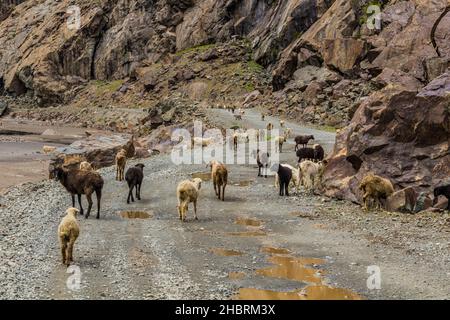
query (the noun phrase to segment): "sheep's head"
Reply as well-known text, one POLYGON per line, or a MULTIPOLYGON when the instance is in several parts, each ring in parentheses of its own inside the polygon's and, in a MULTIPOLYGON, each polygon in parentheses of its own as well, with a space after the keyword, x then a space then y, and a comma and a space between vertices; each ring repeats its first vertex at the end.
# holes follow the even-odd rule
POLYGON ((200 190, 202 181, 200 178, 194 178, 192 181, 198 190, 200 190))
POLYGON ((135 167, 140 168, 143 172, 143 168, 146 166, 144 164, 140 163, 138 164, 136 164, 135 167))
POLYGON ((53 179, 57 181, 61 181, 65 173, 65 169, 61 166, 56 166, 51 173, 51 177, 53 177, 53 179))
POLYGON ((77 217, 77 216, 79 212, 79 210, 75 208, 72 207, 72 208, 67 209, 66 213, 67 215, 71 215, 75 217, 77 217))

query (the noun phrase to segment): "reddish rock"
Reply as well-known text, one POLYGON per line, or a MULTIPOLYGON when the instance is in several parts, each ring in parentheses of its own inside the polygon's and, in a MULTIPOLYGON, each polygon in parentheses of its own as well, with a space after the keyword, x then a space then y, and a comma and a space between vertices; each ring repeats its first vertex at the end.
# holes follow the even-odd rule
POLYGON ((413 212, 417 199, 417 194, 413 187, 409 187, 396 192, 389 197, 386 202, 386 210, 392 212, 413 212))

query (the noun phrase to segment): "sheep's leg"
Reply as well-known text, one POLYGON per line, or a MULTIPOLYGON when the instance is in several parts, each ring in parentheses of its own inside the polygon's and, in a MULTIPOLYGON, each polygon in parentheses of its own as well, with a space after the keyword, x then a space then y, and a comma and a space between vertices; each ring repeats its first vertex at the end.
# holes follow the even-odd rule
POLYGON ((264 173, 265 173, 264 177, 267 178, 268 164, 266 164, 264 169, 264 173))
POLYGON ((134 202, 133 193, 132 194, 134 186, 132 185, 130 186, 129 187, 129 193, 127 199, 127 204, 130 204, 130 198, 132 202, 134 202))
POLYGON ((197 200, 195 200, 194 202, 193 200, 194 210, 194 219, 197 220, 198 220, 197 213, 197 200))
POLYGON ((138 200, 140 200, 139 191, 139 184, 136 184, 135 188, 136 198, 138 200))
POLYGON ((258 165, 258 177, 262 176, 261 175, 261 167, 262 166, 258 165))
POLYGON ((289 196, 289 182, 287 183, 285 183, 285 195, 288 196, 289 196))
POLYGON ((92 208, 93 203, 92 198, 92 193, 90 192, 88 193, 86 193, 86 195, 88 203, 88 209, 86 215, 86 220, 89 216, 92 208))
POLYGON ((73 263, 73 248, 75 240, 73 239, 71 239, 67 247, 67 262, 68 266, 72 261, 73 263))
POLYGON ((139 184, 138 187, 138 200, 141 200, 141 184, 139 184))
POLYGON ((100 217, 100 212, 101 202, 102 192, 101 190, 97 190, 96 192, 97 202, 97 214, 96 219, 99 219, 100 217))
POLYGON ((78 201, 80 208, 80 215, 83 215, 84 213, 83 209, 82 204, 81 194, 76 195, 78 196, 78 201))
POLYGON ((219 194, 217 190, 217 185, 215 180, 213 180, 213 185, 215 193, 215 195, 220 197, 220 192, 219 190, 219 194))
POLYGON ((224 197, 226 184, 224 184, 222 190, 222 201, 224 201, 224 197))
POLYGON ((66 264, 66 255, 67 243, 65 242, 61 242, 61 247, 62 263, 65 264, 66 264))
POLYGON ((279 196, 283 196, 283 192, 284 182, 280 181, 279 196))
POLYGON ((72 207, 76 208, 75 207, 75 195, 73 194, 71 194, 72 202, 72 207))

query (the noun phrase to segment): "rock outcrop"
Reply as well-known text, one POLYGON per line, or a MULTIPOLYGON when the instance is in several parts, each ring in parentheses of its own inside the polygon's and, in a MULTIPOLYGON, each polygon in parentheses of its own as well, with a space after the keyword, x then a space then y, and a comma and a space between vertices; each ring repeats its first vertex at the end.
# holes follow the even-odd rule
POLYGON ((358 182, 369 172, 388 178, 393 182, 397 190, 413 186, 418 192, 423 191, 431 192, 434 187, 449 180, 450 171, 450 73, 445 73, 431 82, 417 93, 400 86, 390 85, 372 95, 363 102, 356 112, 349 126, 339 132, 335 148, 324 176, 324 183, 327 195, 359 202, 361 195, 357 188, 358 182))

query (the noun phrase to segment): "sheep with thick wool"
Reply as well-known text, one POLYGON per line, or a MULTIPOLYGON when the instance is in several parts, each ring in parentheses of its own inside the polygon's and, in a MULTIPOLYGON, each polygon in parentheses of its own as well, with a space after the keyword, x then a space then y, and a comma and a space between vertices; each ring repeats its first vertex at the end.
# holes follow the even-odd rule
POLYGON ((188 204, 193 202, 194 208, 194 216, 195 220, 198 220, 197 213, 197 203, 202 181, 200 178, 195 178, 192 180, 187 180, 180 182, 177 188, 178 210, 180 220, 184 222, 186 220, 186 216, 188 209, 188 204))
POLYGON ((208 166, 209 167, 211 167, 211 176, 216 196, 218 196, 218 199, 224 201, 224 198, 225 190, 228 180, 228 171, 225 165, 215 160, 211 160, 208 166))
POLYGON ((316 163, 310 160, 306 160, 299 163, 299 178, 300 184, 303 184, 306 190, 313 192, 318 183, 320 184, 322 177, 326 164, 326 162, 322 162, 316 163))
POLYGON ((359 189, 363 192, 363 198, 364 208, 367 212, 369 209, 369 200, 372 199, 375 203, 377 208, 381 208, 381 199, 385 200, 394 193, 394 189, 393 185, 390 180, 370 173, 364 177, 359 185, 359 189))
POLYGON ((59 225, 58 230, 58 237, 60 242, 62 259, 62 263, 69 266, 72 261, 73 263, 73 250, 74 244, 78 237, 80 232, 79 223, 78 225, 77 216, 79 210, 75 208, 69 208, 66 212, 66 216, 62 220, 59 225))

